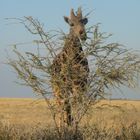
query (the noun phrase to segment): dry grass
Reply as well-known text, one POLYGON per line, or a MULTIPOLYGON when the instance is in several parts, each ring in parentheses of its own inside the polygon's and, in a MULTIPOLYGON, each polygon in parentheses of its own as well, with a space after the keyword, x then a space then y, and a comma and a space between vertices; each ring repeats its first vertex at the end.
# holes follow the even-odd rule
MULTIPOLYGON (((16 135, 21 136, 20 132, 21 133, 26 137, 32 134, 32 136, 37 134, 37 132, 41 135, 49 134, 51 137, 53 134, 55 138, 55 136, 54 131, 50 131, 53 127, 53 121, 52 121, 50 113, 46 106, 45 102, 43 100, 29 99, 21 99, 1 98, 0 101, 0 122, 3 128, 4 132, 3 132, 1 128, 1 133, 5 133, 5 131, 11 132, 13 137, 13 131, 16 135), (47 127, 47 131, 45 130, 47 127)), ((93 130, 95 134, 99 133, 98 131, 104 132, 102 136, 103 137, 105 137, 105 135, 108 135, 108 131, 112 130, 112 127, 114 131, 112 135, 126 132, 131 127, 136 127, 134 123, 138 122, 136 126, 140 128, 140 101, 130 101, 120 100, 104 101, 104 100, 92 107, 92 109, 87 112, 87 116, 84 117, 81 123, 83 127, 87 125, 90 130, 88 130, 90 137, 93 130)), ((88 138, 87 127, 82 130, 85 131, 86 138, 90 140, 90 138, 88 138)), ((93 139, 98 140, 99 134, 97 138, 91 138, 93 139)), ((9 134, 8 137, 6 136, 8 135, 4 136, 9 140, 9 134)), ((27 139, 32 139, 31 137, 27 139)), ((18 137, 15 138, 16 139, 18 139, 18 137)), ((14 138, 10 138, 10 139, 14 139, 14 138)), ((51 139, 50 137, 48 138, 51 139)), ((107 139, 106 137, 105 140, 107 139)))
POLYGON ((49 110, 47 108, 46 103, 42 100, 30 99, 6 98, 1 98, 0 101, 0 115, 1 121, 10 124, 20 124, 31 126, 39 124, 42 126, 43 125, 47 125, 44 123, 50 124, 52 123, 52 121, 49 110), (44 120, 48 120, 46 121, 44 122, 44 120))
MULTIPOLYGON (((118 127, 120 123, 126 125, 133 122, 140 122, 140 101, 136 101, 118 100, 110 100, 106 101, 104 100, 100 102, 96 105, 92 107, 94 108, 91 110, 89 110, 89 115, 91 119, 88 119, 88 122, 91 124, 98 124, 102 126, 104 125, 109 127, 113 125, 113 126, 117 125, 118 127)), ((86 119, 85 120, 86 122, 86 119)))

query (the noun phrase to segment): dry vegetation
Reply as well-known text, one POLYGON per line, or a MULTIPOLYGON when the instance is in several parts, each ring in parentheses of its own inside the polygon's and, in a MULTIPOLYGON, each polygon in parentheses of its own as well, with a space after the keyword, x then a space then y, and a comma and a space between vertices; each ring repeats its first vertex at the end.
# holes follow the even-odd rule
POLYGON ((80 38, 80 30, 78 37, 75 30, 77 25, 73 19, 78 17, 78 25, 84 24, 85 18, 87 24, 87 18, 86 16, 82 18, 82 12, 80 7, 78 10, 75 14, 72 8, 71 13, 71 18, 65 17, 66 22, 70 24, 70 32, 68 35, 61 31, 57 31, 53 33, 45 30, 43 25, 38 20, 31 17, 25 17, 22 19, 18 18, 10 19, 17 21, 25 27, 35 38, 32 45, 33 45, 34 49, 36 45, 36 51, 32 52, 28 50, 24 52, 20 51, 19 44, 15 44, 13 48, 13 52, 16 57, 15 59, 8 57, 8 61, 7 64, 13 68, 17 75, 18 80, 17 83, 30 87, 37 95, 41 95, 45 100, 47 104, 41 100, 24 99, 22 102, 20 99, 0 100, 1 104, 0 109, 2 109, 0 114, 1 118, 0 135, 0 139, 22 139, 29 140, 27 139, 60 140, 132 140, 140 140, 140 118, 139 120, 140 112, 140 105, 139 101, 107 101, 103 100, 109 94, 107 90, 114 89, 120 89, 121 85, 131 88, 137 87, 139 82, 140 66, 140 56, 137 51, 127 50, 122 44, 116 43, 110 43, 107 39, 112 35, 99 31, 99 24, 86 28, 85 33, 88 37, 86 41, 80 38), (75 55, 65 55, 63 62, 60 58, 62 64, 57 63, 53 63, 59 55, 58 52, 62 52, 64 48, 62 49, 63 46, 69 49, 70 44, 77 44, 75 48, 80 47, 79 51, 71 52, 75 55), (61 104, 58 108, 58 103, 49 100, 50 97, 54 96, 53 86, 59 87, 60 95, 57 102, 61 102, 61 104), (87 65, 85 58, 88 60, 89 68, 84 68, 85 63, 87 65), (78 87, 74 88, 73 85, 75 79, 78 87), (57 114, 62 121, 59 124, 57 114), (86 80, 85 90, 83 90, 83 82, 85 84, 86 80), (68 45, 64 46, 68 40, 68 45), (85 80, 82 78, 86 74, 85 80), (102 101, 97 104, 98 100, 102 101), (77 89, 75 93, 73 92, 77 89))
POLYGON ((10 99, 6 98, 8 99, 0 99, 0 111, 1 121, 10 124, 8 123, 12 124, 29 125, 33 126, 34 125, 38 125, 36 124, 41 123, 41 125, 43 125, 45 121, 43 120, 48 120, 45 122, 50 123, 51 119, 49 115, 50 115, 48 110, 46 109, 45 102, 41 101, 37 101, 33 99, 15 99, 17 98, 10 99))
MULTIPOLYGON (((54 127, 52 118, 50 117, 50 113, 46 106, 46 104, 43 100, 29 99, 0 99, 0 126, 1 124, 0 133, 0 139, 43 139, 43 137, 46 139, 54 139, 55 135, 55 131, 52 131, 54 127), (47 138, 44 137, 47 135, 47 138)), ((83 129, 84 139, 93 139, 97 140, 99 139, 106 140, 108 136, 106 135, 111 135, 109 138, 113 140, 118 138, 116 136, 125 135, 124 138, 119 138, 122 139, 127 139, 128 137, 126 133, 132 129, 136 134, 134 135, 138 136, 135 139, 131 137, 130 140, 140 139, 140 134, 137 134, 137 133, 140 128, 140 114, 140 101, 133 101, 117 100, 107 101, 103 100, 96 105, 90 110, 87 112, 88 118, 84 117, 81 124, 82 126, 83 127, 79 127, 83 129)))

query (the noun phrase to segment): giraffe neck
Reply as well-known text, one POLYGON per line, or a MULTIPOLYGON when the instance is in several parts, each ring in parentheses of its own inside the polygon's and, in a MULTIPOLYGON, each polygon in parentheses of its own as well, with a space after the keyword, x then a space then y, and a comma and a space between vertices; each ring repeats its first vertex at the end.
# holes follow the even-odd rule
POLYGON ((72 34, 70 33, 66 38, 64 46, 64 49, 68 49, 73 50, 71 49, 79 51, 83 51, 81 43, 78 37, 76 37, 72 34))

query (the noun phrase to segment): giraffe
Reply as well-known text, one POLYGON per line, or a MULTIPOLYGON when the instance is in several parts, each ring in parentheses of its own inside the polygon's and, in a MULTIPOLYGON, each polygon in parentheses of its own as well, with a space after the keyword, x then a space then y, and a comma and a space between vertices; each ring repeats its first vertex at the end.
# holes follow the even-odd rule
POLYGON ((58 115, 59 113, 59 125, 61 125, 62 121, 66 123, 67 126, 71 126, 72 124, 73 119, 71 113, 71 106, 70 99, 71 97, 75 97, 75 99, 80 99, 79 93, 80 94, 81 94, 86 91, 86 87, 88 80, 87 81, 89 70, 87 57, 84 54, 83 49, 81 43, 81 41, 85 41, 87 38, 85 27, 88 21, 88 19, 82 16, 82 11, 80 7, 79 7, 76 13, 75 13, 73 9, 71 9, 70 18, 65 16, 64 17, 65 22, 70 26, 70 30, 68 35, 66 36, 64 46, 62 50, 54 59, 51 68, 51 79, 52 87, 57 104, 60 109, 58 115))

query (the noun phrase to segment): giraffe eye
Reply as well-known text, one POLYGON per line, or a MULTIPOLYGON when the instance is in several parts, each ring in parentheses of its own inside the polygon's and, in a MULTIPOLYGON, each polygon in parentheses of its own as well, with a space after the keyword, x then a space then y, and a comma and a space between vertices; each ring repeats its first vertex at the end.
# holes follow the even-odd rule
POLYGON ((70 23, 70 26, 74 26, 74 23, 70 23))
POLYGON ((74 23, 71 23, 70 26, 74 26, 74 23))

